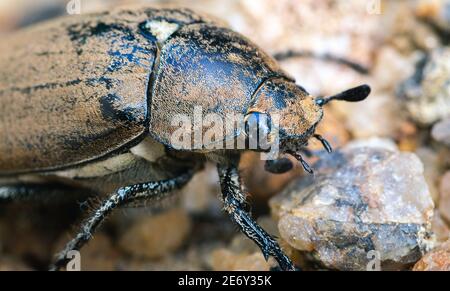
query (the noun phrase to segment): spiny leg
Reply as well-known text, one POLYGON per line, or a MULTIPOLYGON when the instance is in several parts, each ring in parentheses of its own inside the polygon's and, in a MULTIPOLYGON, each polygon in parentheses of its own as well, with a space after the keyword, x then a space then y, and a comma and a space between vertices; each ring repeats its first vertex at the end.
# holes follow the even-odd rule
POLYGON ((136 201, 161 199, 167 196, 170 192, 183 186, 190 180, 193 174, 193 170, 186 173, 175 178, 161 181, 144 183, 124 187, 120 188, 102 203, 100 207, 83 223, 79 232, 71 241, 67 243, 63 251, 58 254, 55 263, 51 266, 50 270, 57 270, 66 265, 69 260, 67 257, 68 253, 73 250, 79 250, 89 241, 93 234, 99 226, 108 216, 116 208, 136 201))
POLYGON ((332 62, 339 64, 344 65, 354 70, 359 73, 364 74, 369 74, 369 69, 362 65, 350 60, 330 54, 326 53, 327 54, 319 54, 309 51, 302 50, 301 51, 288 50, 274 54, 274 58, 279 61, 286 60, 292 58, 310 58, 317 59, 325 61, 332 62))
POLYGON ((296 270, 290 259, 285 255, 274 238, 273 238, 254 221, 248 212, 244 210, 246 202, 246 196, 242 190, 238 169, 234 166, 228 166, 218 165, 218 169, 225 211, 229 214, 232 220, 237 223, 242 232, 259 246, 264 256, 267 260, 269 256, 273 256, 283 270, 296 270))

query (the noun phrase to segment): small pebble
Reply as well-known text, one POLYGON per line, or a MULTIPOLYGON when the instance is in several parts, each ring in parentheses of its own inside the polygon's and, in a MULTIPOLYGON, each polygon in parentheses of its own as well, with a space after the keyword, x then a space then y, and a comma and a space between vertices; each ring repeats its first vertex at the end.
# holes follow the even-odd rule
POLYGON ((152 259, 160 258, 176 250, 186 241, 191 229, 191 220, 186 211, 182 209, 177 208, 152 216, 142 217, 120 236, 119 246, 126 252, 134 256, 152 259))
POLYGON ((435 124, 434 125, 431 132, 433 139, 448 146, 450 146, 450 117, 446 119, 441 121, 435 124))
POLYGON ((435 249, 425 255, 420 261, 416 263, 413 269, 415 271, 450 271, 450 240, 435 249))
POLYGON ((440 191, 439 208, 440 215, 448 222, 446 223, 450 223, 450 171, 447 171, 442 177, 441 179, 439 191, 440 191))
POLYGON ((399 95, 404 102, 410 117, 415 121, 423 125, 430 125, 439 120, 450 116, 450 48, 441 48, 431 51, 429 56, 424 58, 417 63, 416 72, 399 86, 399 95))

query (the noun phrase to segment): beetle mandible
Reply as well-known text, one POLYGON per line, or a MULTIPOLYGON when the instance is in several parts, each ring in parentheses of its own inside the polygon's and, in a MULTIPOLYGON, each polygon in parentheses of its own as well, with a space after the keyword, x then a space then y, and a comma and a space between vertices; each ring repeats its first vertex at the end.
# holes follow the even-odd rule
MULTIPOLYGON (((371 91, 366 84, 327 98, 313 98, 278 66, 276 61, 243 36, 206 17, 185 9, 119 8, 108 12, 60 18, 24 29, 2 41, 0 59, 0 169, 0 199, 26 199, 40 195, 63 195, 68 190, 85 189, 98 193, 112 193, 84 222, 79 232, 58 256, 53 268, 58 269, 67 262, 66 254, 83 246, 106 217, 116 208, 133 202, 160 199, 176 189, 183 187, 208 159, 217 164, 225 210, 242 231, 260 247, 265 258, 273 256, 283 270, 295 270, 294 266, 275 240, 252 220, 241 184, 237 166, 242 152, 248 149, 179 149, 170 141, 175 128, 171 126, 171 119, 178 114, 191 115, 197 105, 206 113, 213 112, 225 118, 227 114, 238 113, 245 115, 245 128, 224 138, 233 140, 243 136, 247 138, 249 125, 261 129, 260 133, 272 125, 270 116, 280 115, 277 140, 281 154, 290 154, 300 161, 306 171, 312 171, 300 154, 310 137, 318 138, 327 150, 331 151, 330 144, 314 131, 323 116, 322 106, 333 99, 352 101, 362 101, 371 91)), ((266 162, 266 170, 273 172, 287 172, 292 166, 288 159, 282 158, 266 162)))

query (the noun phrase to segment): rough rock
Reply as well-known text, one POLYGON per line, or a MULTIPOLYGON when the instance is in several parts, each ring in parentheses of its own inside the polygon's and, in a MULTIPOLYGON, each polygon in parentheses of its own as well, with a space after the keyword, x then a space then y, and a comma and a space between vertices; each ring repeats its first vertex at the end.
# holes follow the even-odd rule
POLYGON ((440 190, 439 209, 440 214, 450 225, 450 171, 448 171, 442 176, 440 186, 439 192, 440 190))
POLYGON ((399 86, 399 95, 405 102, 405 106, 411 118, 417 122, 424 125, 430 125, 439 120, 450 116, 450 48, 440 48, 432 51, 428 57, 424 57, 416 66, 416 72, 399 86))
POLYGON ((420 261, 416 263, 413 269, 415 271, 450 271, 450 240, 435 249, 425 255, 420 261))
POLYGON ((431 197, 432 197, 434 202, 437 203, 439 199, 439 194, 438 185, 440 178, 442 174, 441 163, 441 159, 440 155, 430 148, 426 147, 421 147, 415 152, 422 162, 424 166, 424 175, 428 185, 431 197))
POLYGON ((363 147, 351 146, 326 157, 315 164, 316 175, 296 180, 279 195, 270 201, 273 215, 279 219, 278 226, 282 238, 296 249, 312 253, 313 257, 328 268, 344 270, 367 270, 369 251, 376 251, 380 256, 382 269, 404 269, 420 259, 433 243, 430 233, 431 221, 434 206, 423 175, 423 165, 415 154, 389 150, 384 147, 363 147))
POLYGON ((131 226, 120 238, 119 245, 125 252, 134 256, 153 259, 162 257, 167 254, 176 250, 185 242, 191 229, 191 221, 186 211, 180 208, 176 208, 156 215, 142 217, 131 226))

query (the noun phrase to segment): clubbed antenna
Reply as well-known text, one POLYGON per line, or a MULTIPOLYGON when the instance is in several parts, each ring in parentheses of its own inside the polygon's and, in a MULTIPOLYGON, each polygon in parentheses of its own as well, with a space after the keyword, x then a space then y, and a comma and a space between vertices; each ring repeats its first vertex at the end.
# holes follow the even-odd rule
POLYGON ((356 102, 364 100, 364 99, 370 94, 371 90, 369 86, 364 84, 347 90, 336 95, 328 97, 322 98, 318 98, 316 99, 316 103, 320 106, 322 106, 333 100, 341 100, 351 102, 356 102))

